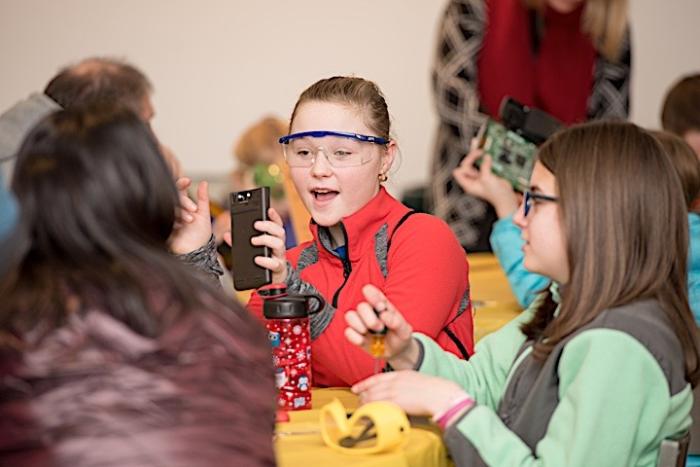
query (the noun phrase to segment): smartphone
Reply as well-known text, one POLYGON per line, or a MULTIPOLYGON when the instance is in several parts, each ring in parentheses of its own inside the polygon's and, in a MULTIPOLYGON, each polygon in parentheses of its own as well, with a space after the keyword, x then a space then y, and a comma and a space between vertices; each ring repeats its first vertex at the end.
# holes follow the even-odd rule
POLYGON ((255 256, 263 256, 270 257, 271 253, 268 247, 260 246, 255 246, 250 243, 252 237, 261 235, 260 231, 256 230, 253 226, 256 221, 263 220, 268 220, 268 211, 270 204, 270 191, 268 187, 262 187, 254 189, 230 193, 231 230, 232 234, 232 266, 231 270, 233 278, 234 288, 238 291, 254 289, 271 283, 271 271, 257 265, 254 261, 255 256))
MULTIPOLYGON (((494 120, 489 119, 482 126, 477 135, 480 149, 492 157, 492 172, 510 182, 514 189, 521 192, 527 189, 534 164, 537 146, 494 120)), ((480 166, 481 158, 475 165, 480 166)))

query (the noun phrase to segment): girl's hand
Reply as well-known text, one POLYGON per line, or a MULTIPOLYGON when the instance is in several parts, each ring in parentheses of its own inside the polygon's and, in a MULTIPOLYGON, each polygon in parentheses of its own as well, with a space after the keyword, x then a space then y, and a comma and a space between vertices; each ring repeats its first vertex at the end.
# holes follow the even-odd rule
POLYGON ((425 415, 432 416, 439 413, 444 413, 458 397, 468 394, 454 382, 444 379, 430 376, 413 371, 395 371, 374 375, 352 386, 351 391, 358 395, 362 403, 366 403, 374 401, 390 401, 397 404, 408 413, 414 415, 425 415))
POLYGON ((453 172, 454 178, 466 193, 470 194, 486 201, 493 205, 499 218, 507 217, 517 211, 519 204, 516 195, 508 181, 492 173, 492 161, 490 155, 484 155, 483 151, 476 146, 477 141, 474 139, 469 153, 453 172), (480 169, 474 168, 474 163, 483 156, 483 160, 480 169))
POLYGON ((196 202, 189 198, 187 191, 192 182, 189 178, 182 177, 175 182, 179 195, 180 205, 177 210, 174 228, 169 241, 170 250, 175 254, 187 254, 207 244, 212 234, 209 204, 208 185, 206 181, 200 182, 197 187, 197 198, 196 202))
POLYGON ((283 222, 279 214, 272 208, 268 208, 268 216, 270 220, 266 221, 255 221, 254 228, 264 234, 251 238, 251 244, 255 246, 267 246, 271 251, 271 257, 257 256, 254 261, 259 266, 269 269, 272 273, 272 283, 285 283, 287 276, 285 239, 286 237, 283 222))
POLYGON ((380 331, 386 326, 388 331, 384 338, 385 358, 396 369, 406 369, 413 368, 417 361, 419 352, 418 345, 412 337, 412 328, 399 311, 390 303, 379 289, 372 285, 367 284, 362 290, 366 301, 358 304, 355 310, 350 310, 345 313, 345 319, 348 326, 345 331, 346 338, 352 343, 363 348, 369 352, 370 339, 368 335, 369 330, 380 331), (378 317, 374 310, 378 312, 378 317))

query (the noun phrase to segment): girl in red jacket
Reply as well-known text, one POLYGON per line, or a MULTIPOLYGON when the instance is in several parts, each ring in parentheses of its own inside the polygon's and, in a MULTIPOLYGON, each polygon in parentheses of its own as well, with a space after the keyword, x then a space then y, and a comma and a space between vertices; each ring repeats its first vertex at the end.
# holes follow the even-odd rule
MULTIPOLYGON (((314 239, 286 252, 281 217, 271 208, 269 213, 270 221, 259 221, 254 226, 263 234, 252 239, 252 244, 268 246, 272 251, 272 258, 257 257, 255 263, 272 271, 274 282, 286 284, 290 293, 319 293, 326 299, 325 309, 311 318, 312 358, 315 386, 349 386, 373 373, 373 360, 360 349, 348 343, 344 337, 344 314, 362 300, 361 286, 374 283, 401 310, 414 328, 431 336, 445 349, 463 358, 468 358, 473 349, 473 325, 468 283, 468 266, 459 243, 444 222, 430 215, 414 213, 386 192, 383 186, 396 155, 397 145, 391 136, 389 114, 383 94, 374 83, 357 77, 333 77, 316 82, 302 93, 292 113, 289 134, 280 139, 293 181, 312 218, 310 228, 314 239)), ((248 307, 261 316, 261 298, 254 293, 248 307)))

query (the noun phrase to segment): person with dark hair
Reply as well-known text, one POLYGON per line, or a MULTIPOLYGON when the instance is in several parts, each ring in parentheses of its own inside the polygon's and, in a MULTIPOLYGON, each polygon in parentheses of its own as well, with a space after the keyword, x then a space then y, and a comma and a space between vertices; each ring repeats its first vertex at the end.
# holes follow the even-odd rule
POLYGON ((662 107, 661 118, 663 129, 681 137, 686 141, 700 158, 700 74, 696 73, 684 77, 672 86, 666 96, 662 107))
MULTIPOLYGON (((63 68, 48 84, 44 93, 67 110, 91 108, 112 109, 128 109, 135 113, 148 127, 155 114, 151 101, 152 85, 143 72, 127 62, 112 58, 100 57, 92 57, 83 60, 77 64, 63 68)), ((181 176, 181 168, 179 163, 170 149, 159 143, 159 152, 167 162, 180 194, 179 215, 176 224, 176 234, 171 238, 170 247, 173 253, 179 255, 184 262, 189 263, 209 274, 214 282, 224 273, 216 258, 216 243, 211 233, 207 187, 206 181, 197 186, 197 201, 193 202, 188 196, 187 191, 191 184, 191 179, 181 176)))
POLYGON ((541 109, 567 125, 595 119, 626 119, 629 109, 631 58, 627 0, 449 0, 440 23, 432 72, 433 91, 439 123, 437 130, 431 173, 433 211, 449 224, 467 251, 490 251, 489 236, 497 214, 487 203, 463 191, 453 179, 453 172, 470 148, 470 141, 487 117, 498 119, 502 98, 509 96, 530 107, 541 109))
POLYGON ((168 241, 173 232, 178 194, 151 130, 132 112, 111 110, 62 110, 45 118, 30 132, 20 149, 12 183, 22 214, 21 221, 30 241, 18 262, 0 281, 0 464, 31 466, 162 466, 275 465, 272 442, 276 393, 268 344, 263 329, 248 313, 168 251, 168 241))
POLYGON ((441 350, 430 338, 415 332, 388 298, 371 285, 364 288, 365 301, 346 314, 348 341, 368 349, 368 331, 386 327, 385 356, 395 371, 373 376, 352 387, 364 402, 389 399, 411 414, 431 415, 442 429, 445 442, 456 465, 477 466, 656 466, 663 440, 685 436, 691 424, 692 389, 700 378, 697 328, 689 306, 686 286, 688 237, 687 208, 676 170, 661 144, 646 131, 630 123, 595 122, 575 126, 555 134, 540 148, 525 198, 514 220, 523 230, 526 269, 549 277, 555 285, 541 294, 528 310, 498 331, 480 341, 473 359, 461 361, 441 350))

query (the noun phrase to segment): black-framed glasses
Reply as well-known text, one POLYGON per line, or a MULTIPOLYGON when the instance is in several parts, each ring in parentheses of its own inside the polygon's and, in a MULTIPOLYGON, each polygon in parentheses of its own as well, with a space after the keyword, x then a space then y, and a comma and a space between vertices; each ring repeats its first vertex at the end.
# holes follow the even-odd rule
POLYGON ((524 209, 523 213, 525 217, 527 216, 536 201, 558 202, 558 198, 534 192, 527 190, 524 194, 524 209))

